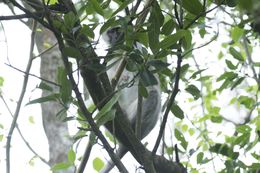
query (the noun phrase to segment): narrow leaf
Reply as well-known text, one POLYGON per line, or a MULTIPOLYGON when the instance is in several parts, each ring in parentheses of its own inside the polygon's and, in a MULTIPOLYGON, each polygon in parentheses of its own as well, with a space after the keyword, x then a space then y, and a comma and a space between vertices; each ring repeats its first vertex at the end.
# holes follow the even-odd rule
MULTIPOLYGON (((199 15, 202 11, 203 13, 203 7, 199 0, 181 0, 182 1, 182 5, 184 9, 185 9, 189 12, 195 15, 199 15)), ((176 2, 180 3, 180 0, 179 0, 176 2)))
POLYGON ((36 99, 30 101, 25 105, 28 105, 38 103, 42 103, 50 101, 56 101, 57 97, 58 99, 59 94, 52 94, 50 95, 36 99))
POLYGON ((233 57, 234 58, 238 60, 239 61, 244 61, 244 58, 243 57, 235 48, 231 47, 230 46, 229 51, 233 57))
POLYGON ((107 122, 113 120, 115 118, 116 110, 117 109, 114 109, 110 110, 107 112, 97 120, 97 126, 99 126, 103 125, 107 122))
POLYGON ((104 16, 104 13, 102 7, 101 7, 99 2, 96 0, 89 0, 89 1, 92 5, 96 12, 102 16, 104 16))
POLYGON ((188 142, 186 140, 181 132, 177 129, 175 129, 174 133, 177 140, 181 142, 181 146, 185 149, 187 149, 188 142))
POLYGON ((49 91, 53 91, 53 88, 45 83, 46 82, 41 82, 38 87, 39 88, 43 90, 49 91))
POLYGON ((67 162, 63 163, 58 163, 54 165, 51 169, 52 171, 56 171, 65 170, 72 166, 70 163, 65 163, 67 162))
POLYGON ((111 16, 112 17, 116 15, 117 13, 125 9, 129 4, 133 2, 133 0, 127 0, 123 1, 123 2, 119 7, 111 16))
POLYGON ((114 95, 103 107, 97 114, 94 119, 97 120, 99 119, 112 109, 112 108, 114 105, 118 100, 120 96, 120 94, 118 93, 114 95))
POLYGON ((184 112, 183 111, 178 105, 174 104, 171 106, 171 111, 174 115, 180 119, 183 119, 184 117, 184 112))
POLYGON ((167 37, 163 40, 162 40, 158 46, 160 47, 158 48, 165 49, 166 49, 177 43, 179 40, 185 36, 186 32, 185 30, 180 30, 178 31, 174 34, 167 37))
POLYGON ((70 149, 68 152, 68 160, 71 164, 75 164, 74 163, 76 159, 76 154, 73 149, 70 149))
POLYGON ((156 85, 158 82, 154 75, 153 74, 153 73, 146 69, 140 72, 141 81, 145 87, 153 85, 156 85))
POLYGON ((237 65, 236 67, 231 61, 227 60, 225 60, 226 63, 229 69, 233 70, 237 69, 237 65))
POLYGON ((200 90, 194 85, 189 85, 185 90, 191 94, 194 98, 196 101, 201 95, 200 90))
POLYGON ((225 156, 229 157, 235 160, 239 155, 239 153, 238 152, 234 152, 233 150, 234 149, 228 146, 229 145, 223 144, 218 143, 214 145, 215 146, 210 147, 210 151, 213 152, 224 155, 225 156))

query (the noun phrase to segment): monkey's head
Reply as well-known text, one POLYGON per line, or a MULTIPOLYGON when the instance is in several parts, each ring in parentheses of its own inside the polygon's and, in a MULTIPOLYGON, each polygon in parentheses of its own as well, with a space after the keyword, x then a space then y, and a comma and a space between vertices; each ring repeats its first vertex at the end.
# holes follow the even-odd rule
POLYGON ((122 39, 124 35, 121 29, 121 27, 116 27, 112 28, 108 30, 103 34, 102 35, 103 38, 108 44, 113 45, 117 43, 122 40, 122 39))

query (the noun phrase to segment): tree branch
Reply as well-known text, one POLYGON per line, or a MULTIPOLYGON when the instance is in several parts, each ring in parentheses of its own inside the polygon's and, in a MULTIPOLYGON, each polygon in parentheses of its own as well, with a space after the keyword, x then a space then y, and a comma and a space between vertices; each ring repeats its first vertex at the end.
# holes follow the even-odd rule
MULTIPOLYGON (((17 123, 15 127, 16 128, 20 136, 26 145, 32 153, 36 156, 43 162, 49 166, 49 165, 48 161, 41 156, 36 152, 25 138, 22 133, 17 123)), ((4 103, 4 104, 8 111, 11 116, 14 117, 14 116, 11 111, 11 110, 8 105, 3 96, 1 94, 0 96, 1 98, 4 103)))
MULTIPOLYGON (((173 105, 175 98, 179 91, 179 83, 181 71, 181 64, 183 56, 182 55, 181 48, 179 48, 178 50, 177 59, 178 57, 177 63, 176 74, 175 79, 174 88, 171 95, 166 108, 164 115, 163 114, 163 119, 156 142, 152 151, 152 155, 154 156, 158 148, 165 129, 166 124, 171 107, 173 105)), ((181 44, 181 40, 179 44, 180 46, 181 44)))
MULTIPOLYGON (((33 18, 32 15, 26 13, 26 14, 13 15, 9 16, 0 16, 0 20, 17 20, 27 18, 33 18)), ((31 13, 34 14, 34 15, 39 17, 43 14, 39 12, 37 13, 31 13)))
POLYGON ((18 101, 17 104, 13 119, 11 126, 8 133, 6 145, 6 172, 9 173, 10 173, 10 153, 11 141, 13 132, 16 125, 20 110, 21 106, 26 90, 28 82, 29 76, 29 72, 31 68, 33 59, 34 41, 35 36, 35 32, 37 24, 36 20, 33 25, 33 27, 31 35, 31 41, 30 52, 30 56, 27 65, 26 70, 26 74, 24 77, 24 79, 21 93, 18 101))

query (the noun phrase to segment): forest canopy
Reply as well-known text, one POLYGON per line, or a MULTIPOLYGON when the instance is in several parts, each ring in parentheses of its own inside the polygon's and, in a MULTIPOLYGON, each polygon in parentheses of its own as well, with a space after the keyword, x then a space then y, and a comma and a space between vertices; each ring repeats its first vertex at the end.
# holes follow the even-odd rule
MULTIPOLYGON (((259 36, 260 32, 260 0, 145 0, 91 0, 87 1, 57 0, 0 0, 0 9, 5 9, 0 13, 1 31, 1 40, 5 43, 0 48, 6 53, 1 55, 1 66, 17 71, 16 75, 25 77, 16 87, 22 92, 16 96, 8 95, 12 91, 6 81, 14 77, 0 71, 0 94, 1 98, 0 125, 0 143, 6 154, 0 157, 0 165, 9 173, 14 170, 15 164, 12 160, 18 153, 11 152, 16 146, 17 137, 12 134, 17 130, 33 158, 26 162, 44 162, 52 172, 99 172, 110 158, 116 166, 112 171, 127 172, 159 172, 163 173, 172 172, 184 173, 209 172, 260 172, 260 154, 259 150, 260 124, 259 94, 260 82, 259 36), (36 152, 38 146, 32 147, 28 141, 37 141, 37 139, 25 139, 31 132, 18 127, 18 123, 32 126, 35 117, 30 116, 30 123, 20 120, 20 111, 35 105, 42 105, 37 112, 42 110, 43 128, 46 135, 38 138, 48 138, 49 157, 44 157, 36 152), (25 48, 21 39, 17 38, 17 46, 21 48, 16 50, 8 48, 8 40, 10 36, 6 30, 8 22, 22 23, 32 34, 27 36, 31 46, 25 48), (131 165, 117 156, 116 150, 120 144, 124 145, 133 157, 127 156, 136 162, 131 165), (23 49, 28 49, 29 57, 22 57, 18 60, 8 54, 8 52, 18 52, 23 49), (16 63, 28 60, 27 65, 21 68, 16 67, 16 63), (36 80, 37 86, 30 86, 28 80, 36 80), (96 154, 96 148, 109 154, 96 154), (35 98, 34 91, 39 91, 43 94, 35 98), (142 140, 153 128, 153 122, 156 126, 150 135, 142 140), (40 62, 40 70, 31 70, 40 62), (70 132, 67 125, 74 126, 70 132), (116 73, 110 73, 115 67, 116 73), (131 74, 125 77, 124 73, 131 74), (130 114, 135 118, 129 118, 130 114), (131 107, 134 102, 135 108, 131 107)), ((23 32, 18 27, 17 31, 22 36, 23 32)))

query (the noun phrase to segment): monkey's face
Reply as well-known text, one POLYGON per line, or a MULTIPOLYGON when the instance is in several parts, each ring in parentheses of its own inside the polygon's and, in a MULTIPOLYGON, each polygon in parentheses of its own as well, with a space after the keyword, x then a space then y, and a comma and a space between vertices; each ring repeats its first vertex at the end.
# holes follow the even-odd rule
POLYGON ((104 33, 102 37, 103 37, 103 38, 108 44, 113 45, 121 39, 119 38, 123 36, 123 32, 122 34, 121 29, 120 27, 115 27, 113 28, 108 30, 104 33))

